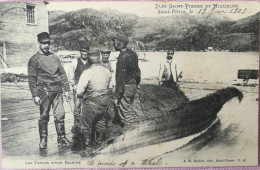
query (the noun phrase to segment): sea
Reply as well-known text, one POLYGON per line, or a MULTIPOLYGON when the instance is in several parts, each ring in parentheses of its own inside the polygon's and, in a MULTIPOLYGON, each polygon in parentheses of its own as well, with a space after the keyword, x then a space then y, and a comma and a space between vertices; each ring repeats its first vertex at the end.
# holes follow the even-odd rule
MULTIPOLYGON (((173 59, 177 66, 177 71, 178 73, 182 72, 183 77, 180 81, 188 82, 207 83, 220 83, 233 84, 237 82, 241 82, 238 78, 238 70, 244 69, 248 69, 259 70, 259 54, 256 52, 195 52, 177 51, 173 57, 173 59)), ((142 79, 158 78, 159 74, 160 63, 166 59, 166 52, 137 52, 139 59, 139 66, 141 70, 142 79)), ((112 65, 113 70, 116 70, 116 63, 119 52, 112 52, 110 57, 110 61, 112 65)), ((70 66, 70 62, 63 64, 67 73, 70 66)), ((258 83, 258 81, 250 80, 250 82, 258 83)))

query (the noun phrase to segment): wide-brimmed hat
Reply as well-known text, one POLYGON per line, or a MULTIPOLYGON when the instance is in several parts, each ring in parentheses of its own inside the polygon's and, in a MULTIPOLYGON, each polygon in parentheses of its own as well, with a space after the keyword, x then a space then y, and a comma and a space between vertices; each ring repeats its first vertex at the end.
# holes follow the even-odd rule
POLYGON ((128 37, 120 33, 116 33, 113 37, 112 35, 112 40, 114 41, 116 39, 124 43, 124 44, 128 44, 129 42, 129 41, 128 37))
POLYGON ((51 41, 49 34, 47 32, 44 32, 40 33, 37 35, 39 43, 40 42, 41 43, 46 42, 50 42, 50 39, 51 41))

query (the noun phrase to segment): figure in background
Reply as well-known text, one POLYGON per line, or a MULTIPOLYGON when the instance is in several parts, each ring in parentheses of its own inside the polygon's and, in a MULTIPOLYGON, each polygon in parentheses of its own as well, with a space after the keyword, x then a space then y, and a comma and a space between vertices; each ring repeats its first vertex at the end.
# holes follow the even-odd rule
POLYGON ((175 62, 173 60, 174 52, 174 48, 167 50, 167 55, 166 59, 162 60, 161 64, 160 62, 159 77, 159 85, 165 86, 169 87, 176 84, 178 82, 179 78, 182 78, 182 73, 181 71, 178 75, 177 68, 177 66, 175 62))
POLYGON ((112 51, 101 51, 101 64, 106 67, 111 71, 109 72, 114 72, 112 69, 111 62, 110 64, 109 59, 111 52, 112 51))
POLYGON ((76 91, 78 82, 82 72, 90 67, 90 64, 88 60, 88 52, 90 48, 87 44, 84 43, 84 41, 80 41, 79 43, 80 49, 80 56, 79 58, 75 58, 72 62, 71 67, 68 74, 69 81, 73 89, 73 93, 74 109, 74 124, 76 124, 80 121, 79 120, 81 109, 81 101, 78 97, 77 99, 77 93, 76 91))
POLYGON ((141 79, 141 73, 140 69, 138 65, 138 57, 136 53, 132 50, 127 48, 127 44, 129 43, 129 38, 119 33, 112 37, 114 47, 116 51, 120 51, 119 58, 118 56, 116 67, 116 86, 114 96, 115 115, 116 115, 113 121, 113 123, 119 124, 122 127, 128 122, 127 115, 130 106, 133 102, 136 92, 137 94, 137 89, 141 79))
MULTIPOLYGON (((114 70, 112 69, 111 62, 109 60, 109 56, 110 58, 111 51, 107 50, 103 50, 105 51, 101 51, 101 65, 102 65, 110 70, 111 74, 111 79, 110 83, 109 88, 112 92, 114 92, 115 84, 115 79, 114 70)), ((106 130, 107 127, 105 126, 107 121, 106 118, 103 118, 97 123, 96 128, 96 136, 95 134, 96 139, 96 143, 98 144, 102 144, 102 143, 106 138, 105 134, 106 130)))
MULTIPOLYGON (((96 132, 96 125, 98 121, 107 116, 107 109, 111 98, 109 90, 109 86, 111 78, 111 74, 109 69, 100 64, 100 53, 98 52, 88 53, 89 61, 91 65, 89 69, 85 70, 80 77, 77 89, 77 93, 78 97, 82 99, 82 111, 79 123, 79 127, 84 135, 87 147, 91 147, 92 148, 95 144, 96 136, 95 138, 96 132)), ((105 126, 107 125, 102 125, 105 126)))
POLYGON ((49 118, 49 113, 52 106, 53 112, 55 125, 58 137, 57 141, 59 146, 64 145, 69 145, 70 143, 65 135, 65 128, 64 124, 65 114, 63 103, 62 91, 65 90, 65 96, 69 101, 69 92, 70 88, 68 80, 66 74, 62 65, 59 58, 55 55, 49 51, 50 47, 50 37, 47 32, 43 32, 38 34, 39 50, 36 54, 31 57, 28 64, 28 81, 34 102, 38 106, 40 106, 40 118, 38 122, 40 138, 40 142, 39 145, 40 149, 46 149, 47 147, 48 126, 49 118))

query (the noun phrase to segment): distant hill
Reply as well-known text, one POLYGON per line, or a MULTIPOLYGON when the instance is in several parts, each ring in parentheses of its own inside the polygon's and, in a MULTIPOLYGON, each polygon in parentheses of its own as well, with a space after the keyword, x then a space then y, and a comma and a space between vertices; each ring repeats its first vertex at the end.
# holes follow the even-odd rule
POLYGON ((133 33, 133 26, 136 22, 137 16, 132 14, 124 14, 114 11, 108 9, 100 10, 101 11, 86 8, 81 10, 63 13, 64 12, 49 12, 50 20, 49 25, 50 33, 56 47, 62 47, 69 50, 78 50, 78 42, 80 39, 86 41, 86 44, 91 44, 91 47, 100 48, 112 48, 111 40, 111 36, 118 32, 122 32, 130 37, 133 33))
MULTIPOLYGON (((218 50, 244 51, 251 50, 257 50, 258 38, 259 32, 257 31, 259 27, 259 13, 241 20, 235 21, 224 15, 211 15, 207 18, 206 15, 195 16, 183 15, 177 15, 161 17, 138 17, 138 15, 121 13, 117 11, 108 9, 96 10, 88 8, 70 12, 58 11, 49 11, 49 26, 52 39, 54 39, 54 44, 55 48, 62 47, 69 50, 78 50, 78 41, 83 40, 93 48, 104 49, 112 49, 111 36, 117 32, 121 32, 129 36, 131 40, 137 40, 144 43, 146 50, 162 50, 173 46, 178 50, 204 50, 210 46, 218 50), (257 43, 254 45, 251 43, 257 43)), ((128 45, 134 48, 136 43, 133 41, 128 45)))
POLYGON ((259 45, 259 28, 260 12, 259 12, 254 15, 238 20, 230 26, 227 36, 227 44, 230 48, 231 51, 258 51, 259 45))
POLYGON ((183 31, 193 26, 200 24, 205 24, 213 26, 220 23, 222 21, 233 21, 232 19, 223 15, 212 15, 208 17, 204 15, 193 16, 187 15, 172 15, 174 16, 156 17, 139 17, 135 26, 136 34, 135 36, 140 37, 144 37, 145 35, 157 32, 162 29, 168 30, 172 32, 172 34, 178 34, 183 31))

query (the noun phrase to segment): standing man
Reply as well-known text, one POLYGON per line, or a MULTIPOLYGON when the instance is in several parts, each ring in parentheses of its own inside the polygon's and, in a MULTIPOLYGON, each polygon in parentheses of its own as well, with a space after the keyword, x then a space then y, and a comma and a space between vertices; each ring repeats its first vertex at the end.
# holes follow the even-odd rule
POLYGON ((73 90, 74 111, 74 124, 77 124, 79 121, 80 114, 81 108, 81 101, 78 97, 77 99, 77 93, 76 91, 78 82, 82 72, 90 67, 90 63, 88 61, 88 56, 89 46, 82 41, 81 43, 80 41, 80 57, 73 60, 72 63, 71 67, 68 74, 69 80, 70 84, 71 83, 73 90))
POLYGON ((70 89, 68 80, 66 74, 62 65, 58 57, 49 51, 50 45, 50 37, 47 32, 43 32, 38 34, 39 50, 36 54, 31 57, 28 64, 28 79, 29 85, 35 105, 40 106, 40 118, 38 122, 39 127, 40 141, 39 148, 44 150, 47 146, 48 126, 50 109, 52 106, 53 112, 55 125, 58 137, 57 141, 59 146, 64 145, 69 145, 70 143, 65 135, 65 129, 64 125, 65 113, 63 103, 62 91, 64 86, 65 94, 68 101, 69 99, 69 91, 70 89))
POLYGON ((175 85, 178 81, 178 79, 182 77, 182 71, 178 76, 177 70, 177 66, 175 62, 173 62, 174 48, 172 48, 167 50, 167 56, 165 61, 165 59, 160 63, 159 78, 159 85, 170 87, 170 86, 175 85))
POLYGON ((122 127, 124 126, 127 121, 127 113, 130 105, 133 101, 139 84, 141 79, 141 73, 140 69, 138 65, 138 58, 137 53, 127 48, 127 44, 129 43, 129 38, 124 35, 118 33, 113 37, 112 38, 114 47, 116 51, 120 51, 120 53, 117 61, 116 70, 116 86, 114 96, 115 113, 116 115, 115 120, 114 118, 113 123, 117 123, 122 127))
POLYGON ((115 82, 114 77, 115 77, 114 74, 114 70, 113 70, 110 62, 109 59, 111 52, 112 51, 101 51, 101 65, 105 66, 106 67, 110 70, 112 78, 111 77, 110 88, 114 91, 115 82))
POLYGON ((101 51, 101 57, 102 55, 101 60, 101 64, 106 67, 111 71, 109 72, 113 72, 111 64, 109 61, 109 59, 111 51, 101 51))
MULTIPOLYGON (((100 55, 98 51, 93 53, 89 53, 89 61, 91 64, 90 68, 84 71, 80 77, 77 89, 77 94, 79 98, 82 98, 82 111, 80 119, 79 126, 84 135, 86 142, 88 147, 93 147, 95 140, 96 128, 97 122, 106 116, 107 108, 110 101, 109 90, 109 85, 111 78, 111 74, 109 69, 100 64, 100 55)), ((107 125, 102 125, 105 126, 107 125)))

